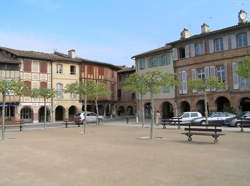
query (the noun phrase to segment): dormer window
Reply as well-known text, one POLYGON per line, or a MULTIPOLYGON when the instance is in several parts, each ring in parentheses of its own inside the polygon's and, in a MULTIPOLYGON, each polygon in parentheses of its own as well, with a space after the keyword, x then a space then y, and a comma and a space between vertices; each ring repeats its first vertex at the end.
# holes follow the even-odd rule
POLYGON ((214 52, 224 51, 223 50, 223 39, 221 38, 217 38, 219 39, 215 39, 214 42, 214 52))
POLYGON ((182 59, 186 57, 185 52, 185 48, 184 47, 180 47, 179 50, 179 55, 180 59, 182 59))

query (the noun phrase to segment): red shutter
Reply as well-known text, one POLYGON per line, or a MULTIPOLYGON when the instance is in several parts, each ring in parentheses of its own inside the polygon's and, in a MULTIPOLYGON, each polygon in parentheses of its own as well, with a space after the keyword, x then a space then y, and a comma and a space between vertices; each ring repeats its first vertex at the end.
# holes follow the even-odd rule
POLYGON ((104 75, 104 68, 103 67, 99 67, 98 70, 98 74, 100 75, 104 75))
POLYGON ((47 82, 40 82, 40 88, 47 88, 47 82))
POLYGON ((31 82, 29 81, 24 81, 24 84, 27 86, 28 90, 31 90, 31 82))
POLYGON ((23 62, 23 71, 26 72, 31 72, 31 60, 27 59, 24 59, 23 62))
POLYGON ((87 67, 87 74, 93 74, 93 66, 89 65, 87 67))
POLYGON ((43 73, 47 73, 47 63, 43 62, 41 62, 40 65, 40 72, 43 73))

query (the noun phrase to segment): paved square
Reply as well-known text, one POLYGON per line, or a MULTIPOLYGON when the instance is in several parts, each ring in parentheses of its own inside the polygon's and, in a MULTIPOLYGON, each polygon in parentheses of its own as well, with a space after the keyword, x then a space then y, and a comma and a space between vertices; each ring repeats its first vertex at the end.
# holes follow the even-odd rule
POLYGON ((0 185, 32 185, 71 186, 75 185, 88 186, 174 186, 182 185, 195 186, 209 185, 220 186, 241 186, 250 185, 250 133, 231 132, 223 132, 227 135, 221 137, 218 144, 212 144, 213 140, 211 137, 201 136, 194 136, 192 144, 187 142, 187 137, 180 134, 183 130, 171 129, 155 129, 155 134, 164 138, 151 140, 143 139, 138 139, 138 137, 147 136, 149 132, 149 128, 145 128, 126 126, 87 126, 87 136, 80 136, 80 128, 63 128, 17 132, 7 132, 8 140, 0 142, 0 147, 1 151, 0 158, 0 185))

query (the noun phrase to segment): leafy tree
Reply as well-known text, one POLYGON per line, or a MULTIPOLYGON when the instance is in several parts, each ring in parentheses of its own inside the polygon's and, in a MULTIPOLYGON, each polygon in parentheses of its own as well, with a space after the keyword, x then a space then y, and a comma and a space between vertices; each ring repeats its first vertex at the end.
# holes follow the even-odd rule
POLYGON ((145 74, 143 73, 134 73, 130 75, 129 76, 129 77, 125 79, 124 83, 123 81, 123 86, 122 86, 124 91, 133 93, 137 93, 137 94, 139 97, 140 102, 139 106, 140 114, 141 112, 141 117, 142 127, 144 127, 145 120, 144 111, 143 101, 143 97, 148 91, 148 90, 145 83, 145 74))
POLYGON ((89 83, 92 87, 91 90, 91 95, 90 93, 89 98, 91 98, 95 100, 96 110, 96 121, 97 123, 95 124, 99 125, 99 121, 98 116, 99 116, 98 101, 99 98, 103 98, 107 97, 111 95, 110 91, 108 89, 107 85, 104 83, 93 80, 90 80, 89 83))
POLYGON ((150 135, 150 139, 154 138, 153 137, 153 129, 155 120, 154 99, 154 95, 162 92, 162 87, 170 87, 168 88, 175 87, 177 84, 178 86, 178 81, 176 79, 176 75, 172 73, 157 71, 150 71, 145 73, 145 83, 146 89, 150 95, 151 103, 151 120, 150 135))
POLYGON ((27 94, 28 91, 26 86, 23 82, 11 80, 12 81, 6 80, 0 80, 0 92, 2 95, 3 102, 2 107, 2 140, 4 140, 5 136, 5 108, 6 96, 10 95, 21 96, 25 94, 27 94))
POLYGON ((44 129, 46 126, 47 115, 47 111, 46 102, 47 100, 55 97, 56 91, 54 89, 44 88, 36 88, 32 89, 31 93, 31 97, 37 98, 38 97, 43 98, 44 104, 44 129))
POLYGON ((78 94, 80 98, 80 99, 84 99, 84 122, 82 126, 83 126, 83 131, 81 133, 85 135, 86 129, 87 120, 86 119, 87 105, 87 101, 90 96, 92 93, 92 87, 91 81, 86 80, 83 82, 79 82, 68 84, 66 86, 65 93, 71 93, 78 94))
POLYGON ((208 120, 207 119, 208 115, 207 102, 207 90, 210 89, 221 89, 225 87, 225 83, 220 81, 217 77, 213 77, 211 78, 199 79, 193 80, 189 80, 188 82, 188 86, 193 89, 202 92, 204 94, 205 106, 205 112, 206 124, 208 124, 208 120))
POLYGON ((250 78, 250 56, 248 56, 244 58, 243 61, 242 61, 238 63, 237 64, 238 70, 236 71, 238 75, 242 77, 243 78, 247 79, 250 78))

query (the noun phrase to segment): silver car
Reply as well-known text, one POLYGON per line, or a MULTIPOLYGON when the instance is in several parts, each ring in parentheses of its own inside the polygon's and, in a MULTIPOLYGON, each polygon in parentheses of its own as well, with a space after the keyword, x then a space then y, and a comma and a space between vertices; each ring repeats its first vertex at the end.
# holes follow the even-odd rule
MULTIPOLYGON (((97 114, 96 113, 87 111, 86 114, 86 121, 89 122, 96 122, 97 118, 97 114)), ((85 112, 81 112, 76 114, 75 113, 74 119, 75 123, 83 123, 85 116, 85 112)), ((100 121, 104 120, 103 119, 103 116, 100 116, 99 114, 98 119, 100 121)))
POLYGON ((246 111, 248 112, 244 112, 232 118, 228 119, 225 120, 224 124, 228 126, 235 127, 239 127, 241 123, 241 119, 250 119, 250 111, 246 111))
MULTIPOLYGON (((225 112, 213 112, 209 114, 207 119, 208 121, 208 123, 213 123, 224 124, 225 120, 228 119, 234 118, 236 115, 231 113, 225 112)), ((192 120, 192 123, 199 124, 206 124, 206 119, 205 117, 202 117, 192 120)))

